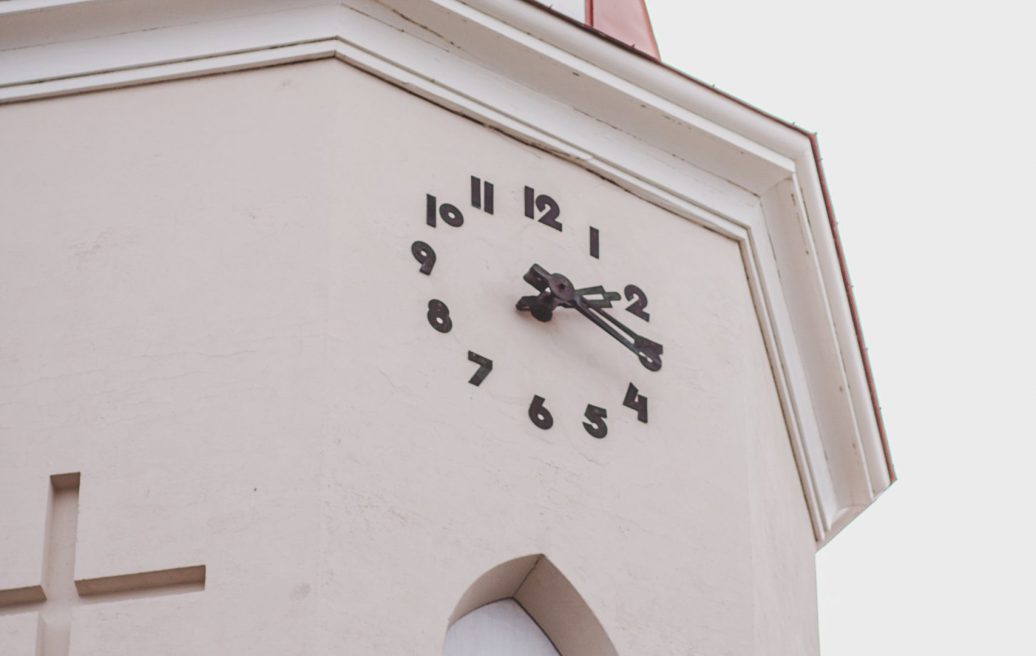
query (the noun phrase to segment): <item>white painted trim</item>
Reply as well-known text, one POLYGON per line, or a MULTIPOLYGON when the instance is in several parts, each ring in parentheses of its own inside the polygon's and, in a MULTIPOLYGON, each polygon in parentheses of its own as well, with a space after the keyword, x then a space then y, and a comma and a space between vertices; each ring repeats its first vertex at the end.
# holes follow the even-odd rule
POLYGON ((588 22, 587 19, 586 4, 585 0, 534 0, 544 6, 549 8, 574 20, 584 23, 588 22))
POLYGON ((96 1, 97 0, 7 0, 0 3, 0 15, 30 12, 51 8, 96 1))
POLYGON ((592 170, 645 199, 741 243, 746 272, 758 312, 818 544, 823 544, 891 484, 867 379, 810 139, 800 132, 535 7, 513 0, 348 0, 341 3, 298 0, 229 0, 219 3, 142 0, 79 1, 13 0, 0 11, 0 34, 15 35, 0 45, 0 104, 308 60, 333 57, 437 103, 592 170))

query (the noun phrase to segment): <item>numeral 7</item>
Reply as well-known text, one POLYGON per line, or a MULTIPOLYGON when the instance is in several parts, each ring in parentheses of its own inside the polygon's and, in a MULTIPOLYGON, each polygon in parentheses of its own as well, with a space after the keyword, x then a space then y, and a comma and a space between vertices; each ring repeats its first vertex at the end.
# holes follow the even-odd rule
POLYGON ((468 360, 480 365, 468 382, 473 385, 478 386, 482 383, 492 370, 493 366, 492 360, 479 355, 472 351, 468 351, 468 360))

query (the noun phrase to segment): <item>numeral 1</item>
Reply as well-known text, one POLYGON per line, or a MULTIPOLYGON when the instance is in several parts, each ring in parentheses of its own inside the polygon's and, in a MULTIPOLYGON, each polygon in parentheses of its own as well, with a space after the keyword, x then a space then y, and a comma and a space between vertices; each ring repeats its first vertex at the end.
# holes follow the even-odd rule
POLYGON ((623 406, 633 409, 637 412, 638 420, 644 423, 648 423, 648 401, 647 397, 640 395, 637 387, 632 383, 630 383, 623 402, 623 406))
POLYGON ((471 176, 471 204, 474 208, 483 210, 488 214, 492 215, 494 212, 494 188, 493 184, 487 181, 483 182, 479 177, 471 176))
POLYGON ((591 226, 589 229, 590 235, 590 255, 595 258, 600 259, 599 230, 596 228, 591 226))
POLYGON ((460 227, 464 220, 461 211, 455 206, 446 202, 439 206, 436 197, 430 194, 426 194, 426 221, 429 226, 436 227, 437 217, 442 219, 444 222, 453 227, 460 227))
POLYGON ((557 220, 560 215, 560 208, 557 202, 550 196, 543 194, 537 194, 533 188, 527 186, 524 188, 525 208, 525 217, 532 219, 537 219, 536 214, 537 210, 544 213, 539 219, 539 222, 557 230, 562 232, 562 224, 557 220))

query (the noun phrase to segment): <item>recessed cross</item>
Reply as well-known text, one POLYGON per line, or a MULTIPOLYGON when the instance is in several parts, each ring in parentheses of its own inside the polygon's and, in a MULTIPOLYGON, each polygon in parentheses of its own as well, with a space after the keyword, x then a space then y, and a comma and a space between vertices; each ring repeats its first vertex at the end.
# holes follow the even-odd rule
POLYGON ((79 605, 182 592, 204 590, 206 566, 200 565, 87 579, 74 579, 80 473, 72 473, 51 476, 51 495, 46 527, 42 579, 41 585, 12 589, 0 590, 0 616, 33 611, 40 612, 40 627, 36 652, 41 656, 68 656, 72 611, 79 605))

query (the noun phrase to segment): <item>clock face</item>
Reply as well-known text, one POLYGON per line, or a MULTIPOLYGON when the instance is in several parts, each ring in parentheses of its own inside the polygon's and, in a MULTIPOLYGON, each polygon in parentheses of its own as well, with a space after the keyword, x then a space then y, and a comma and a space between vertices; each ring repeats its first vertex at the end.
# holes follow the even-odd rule
POLYGON ((722 444, 746 419, 744 399, 757 391, 744 383, 746 362, 759 367, 763 389, 772 385, 738 243, 650 202, 564 158, 516 140, 420 100, 402 97, 389 88, 384 102, 360 104, 340 127, 346 147, 337 151, 327 175, 336 192, 326 207, 331 241, 312 249, 330 258, 328 356, 335 379, 336 430, 345 445, 369 439, 379 455, 363 467, 415 467, 407 476, 423 476, 421 465, 442 469, 444 451, 477 459, 489 485, 522 462, 600 471, 599 485, 620 474, 662 486, 691 477, 714 492, 738 484, 730 475, 734 450, 713 450, 709 460, 700 456, 700 439, 722 444), (755 343, 752 358, 746 361, 744 343, 755 343))
MULTIPOLYGON (((564 342, 572 342, 571 352, 584 340, 601 341, 602 334, 612 341, 594 346, 599 349, 612 349, 601 358, 615 358, 615 348, 633 355, 648 373, 662 369, 664 345, 643 335, 651 318, 648 293, 634 282, 627 282, 617 292, 598 282, 576 283, 563 273, 533 262, 520 278, 530 289, 517 284, 519 270, 495 270, 486 263, 470 275, 504 298, 507 290, 523 290, 516 300, 510 321, 516 324, 513 329, 538 330, 564 352, 564 342), (558 313, 583 321, 565 321, 565 331, 550 331, 544 324, 550 324, 558 313)), ((461 239, 466 220, 491 221, 494 216, 518 225, 523 231, 531 225, 540 235, 531 235, 545 240, 563 237, 567 222, 569 233, 582 233, 583 252, 566 241, 567 257, 552 256, 557 265, 583 272, 587 267, 577 265, 573 258, 602 259, 602 228, 585 221, 569 222, 558 199, 529 185, 515 185, 515 191, 503 194, 504 204, 497 204, 497 185, 474 174, 469 179, 470 192, 466 206, 444 201, 430 192, 425 195, 423 239, 417 239, 409 246, 417 272, 431 278, 446 275, 438 265, 440 257, 431 242, 441 243, 451 239, 461 239)), ((582 427, 589 436, 601 440, 609 434, 609 406, 623 387, 621 406, 633 412, 640 423, 649 422, 649 397, 642 393, 636 382, 616 381, 614 399, 589 399, 582 413, 582 427)), ((444 335, 453 331, 455 318, 447 301, 437 297, 428 300, 426 318, 431 329, 444 335)), ((530 397, 527 412, 528 420, 539 429, 550 430, 556 421, 541 389, 530 397)), ((468 350, 467 358, 476 368, 467 383, 480 388, 494 372, 493 354, 468 350)), ((527 257, 535 258, 534 243, 527 257)), ((507 373, 497 372, 494 381, 507 373)), ((444 284, 444 291, 454 286, 444 284)))

